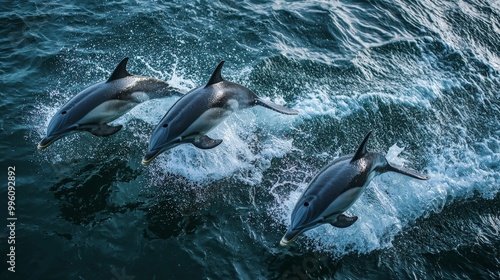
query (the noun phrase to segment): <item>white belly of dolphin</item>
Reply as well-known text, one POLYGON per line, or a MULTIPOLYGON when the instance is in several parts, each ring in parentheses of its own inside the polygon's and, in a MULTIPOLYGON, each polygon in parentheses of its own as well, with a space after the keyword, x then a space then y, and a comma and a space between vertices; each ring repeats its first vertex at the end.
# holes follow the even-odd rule
POLYGON ((137 105, 138 103, 128 101, 118 100, 110 100, 103 103, 99 105, 82 118, 78 123, 82 124, 99 123, 99 124, 111 122, 129 111, 137 105))
POLYGON ((144 92, 138 91, 137 92, 133 92, 131 95, 131 99, 135 101, 137 103, 141 103, 150 100, 150 98, 148 94, 144 92))
POLYGON ((329 216, 333 214, 334 213, 341 213, 347 210, 356 200, 361 194, 363 187, 355 187, 357 188, 352 188, 346 191, 340 195, 333 201, 332 201, 328 207, 322 214, 323 217, 329 216))
POLYGON ((221 108, 212 108, 206 111, 187 128, 183 134, 183 136, 187 136, 195 134, 205 134, 207 133, 218 125, 234 111, 221 108))

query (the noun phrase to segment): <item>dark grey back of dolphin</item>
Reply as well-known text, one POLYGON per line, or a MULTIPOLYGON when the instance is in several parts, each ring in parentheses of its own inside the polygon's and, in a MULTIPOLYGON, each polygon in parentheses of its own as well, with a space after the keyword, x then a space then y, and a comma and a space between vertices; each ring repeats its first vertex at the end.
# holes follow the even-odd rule
POLYGON ((171 107, 160 121, 153 132, 149 142, 149 147, 143 159, 142 163, 147 164, 164 151, 174 147, 183 143, 190 143, 201 149, 210 149, 219 145, 223 141, 220 139, 212 139, 205 134, 215 127, 226 117, 231 113, 237 110, 248 108, 258 105, 274 110, 283 114, 294 115, 299 112, 280 105, 267 101, 261 99, 249 89, 239 84, 228 81, 223 78, 221 72, 225 61, 221 61, 212 74, 206 85, 192 90, 182 97, 171 107))
POLYGON ((412 170, 389 164, 383 155, 376 153, 368 152, 366 148, 368 140, 372 132, 370 130, 365 137, 354 154, 343 156, 334 160, 334 161, 325 167, 315 176, 299 199, 293 210, 291 217, 291 224, 287 232, 280 241, 280 245, 285 246, 289 244, 295 240, 299 234, 322 224, 329 223, 335 227, 344 228, 349 226, 356 222, 358 218, 357 216, 348 216, 343 213, 353 204, 362 193, 372 179, 379 174, 391 171, 421 180, 427 180, 429 177, 412 170))
POLYGON ((47 128, 47 136, 39 142, 38 149, 44 149, 58 139, 76 131, 87 131, 94 135, 103 137, 112 135, 119 131, 122 127, 121 125, 115 126, 111 126, 106 124, 116 119, 130 110, 137 105, 149 99, 158 98, 174 95, 181 95, 181 93, 171 87, 165 82, 157 79, 133 75, 128 72, 126 68, 129 58, 125 57, 117 66, 109 77, 107 81, 100 82, 88 87, 69 100, 52 118, 47 128))

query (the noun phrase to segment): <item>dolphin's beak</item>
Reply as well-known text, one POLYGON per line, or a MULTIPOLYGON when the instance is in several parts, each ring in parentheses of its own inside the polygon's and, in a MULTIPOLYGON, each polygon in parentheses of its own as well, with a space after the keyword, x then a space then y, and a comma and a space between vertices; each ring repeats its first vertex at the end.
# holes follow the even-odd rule
POLYGON ((287 239, 286 238, 284 235, 283 237, 280 241, 280 246, 285 247, 289 245, 292 241, 291 241, 287 239))
POLYGON ((174 147, 178 146, 181 142, 182 138, 178 137, 171 141, 166 144, 155 146, 155 148, 151 149, 151 145, 142 160, 142 165, 147 165, 159 155, 165 151, 174 147))
POLYGON ((45 149, 58 139, 60 137, 48 136, 44 138, 39 142, 39 143, 37 147, 38 150, 43 150, 45 149))
POLYGON ((161 150, 148 150, 143 158, 141 163, 144 165, 147 165, 158 156, 161 152, 161 150))
POLYGON ((282 238, 280 242, 280 246, 284 246, 283 247, 287 246, 293 242, 295 241, 295 240, 301 232, 296 230, 294 231, 290 229, 286 232, 286 233, 282 238))
POLYGON ((40 150, 43 150, 49 146, 57 140, 77 131, 79 125, 76 124, 71 126, 66 129, 56 132, 52 132, 40 141, 37 147, 39 151, 40 150))

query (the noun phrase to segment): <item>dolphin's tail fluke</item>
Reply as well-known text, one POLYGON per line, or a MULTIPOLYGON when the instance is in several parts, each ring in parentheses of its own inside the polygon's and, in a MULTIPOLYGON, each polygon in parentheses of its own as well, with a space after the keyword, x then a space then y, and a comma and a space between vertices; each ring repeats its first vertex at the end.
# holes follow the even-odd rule
POLYGON ((258 100, 257 98, 255 102, 257 106, 258 105, 265 107, 283 114, 292 115, 297 115, 299 112, 295 110, 276 104, 269 101, 264 100, 259 98, 258 100))
POLYGON ((405 175, 419 180, 428 180, 429 178, 429 176, 416 172, 418 171, 413 170, 398 166, 390 165, 392 164, 387 164, 386 170, 384 171, 390 171, 405 175))

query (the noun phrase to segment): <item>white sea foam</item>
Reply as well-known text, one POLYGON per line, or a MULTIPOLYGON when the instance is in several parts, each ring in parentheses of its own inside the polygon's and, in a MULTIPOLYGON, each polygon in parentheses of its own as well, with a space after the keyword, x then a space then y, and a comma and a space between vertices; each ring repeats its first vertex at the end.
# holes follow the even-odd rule
MULTIPOLYGON (((318 116, 323 116, 327 115, 339 119, 364 111, 367 106, 369 108, 375 105, 370 100, 377 99, 386 104, 403 105, 427 109, 431 109, 431 102, 439 97, 439 93, 443 90, 442 86, 438 82, 431 80, 419 80, 415 82, 420 85, 414 89, 408 89, 397 94, 373 90, 366 92, 353 91, 348 94, 332 94, 332 89, 327 86, 320 86, 304 91, 305 98, 298 100, 295 108, 301 112, 302 117, 308 118, 318 116)), ((377 111, 378 108, 371 108, 377 111)))
POLYGON ((296 109, 300 111, 302 116, 306 118, 328 115, 339 119, 345 117, 363 109, 355 98, 344 95, 332 95, 327 87, 325 88, 318 87, 314 89, 308 90, 306 92, 307 97, 297 102, 296 109))

